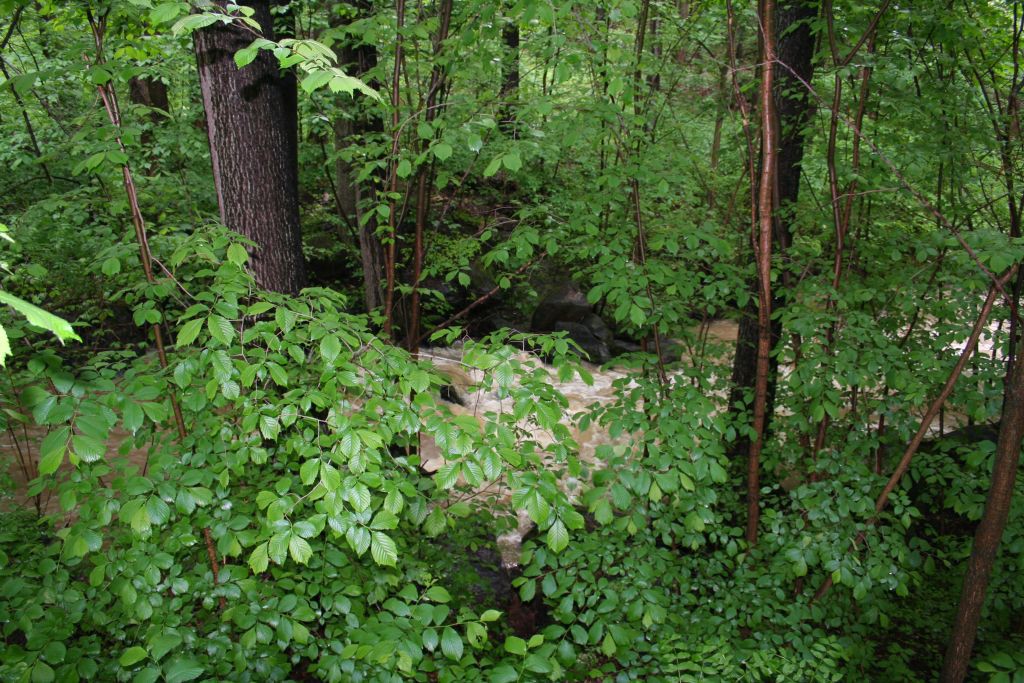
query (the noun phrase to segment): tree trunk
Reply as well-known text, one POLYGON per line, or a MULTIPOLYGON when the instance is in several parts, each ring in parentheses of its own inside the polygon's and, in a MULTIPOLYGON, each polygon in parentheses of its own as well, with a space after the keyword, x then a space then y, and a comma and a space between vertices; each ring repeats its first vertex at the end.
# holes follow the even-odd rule
POLYGON ((142 172, 147 175, 152 175, 155 171, 154 163, 157 159, 152 145, 153 141, 153 127, 161 125, 167 120, 169 109, 169 103, 167 85, 162 81, 144 76, 137 76, 130 79, 129 84, 129 98, 132 103, 150 109, 144 118, 150 125, 144 128, 140 137, 142 145, 142 154, 145 158, 146 163, 142 165, 142 172))
MULTIPOLYGON (((223 224, 253 241, 257 245, 251 256, 252 273, 259 285, 270 290, 295 293, 305 285, 305 275, 299 222, 296 89, 294 75, 281 72, 275 56, 263 50, 250 65, 240 69, 234 64, 234 54, 251 43, 253 36, 237 26, 216 24, 195 33, 195 40, 200 84, 206 118, 215 186, 223 224)), ((254 16, 268 39, 274 39, 270 9, 274 2, 256 1, 244 3, 256 9, 254 16)))
POLYGON ((145 106, 152 109, 159 110, 150 112, 150 120, 157 123, 163 120, 164 116, 161 112, 167 112, 169 108, 167 85, 158 79, 142 76, 137 76, 130 79, 129 84, 129 97, 133 104, 145 106))
POLYGON ((757 541, 760 510, 759 506, 760 484, 760 456, 766 434, 767 407, 772 329, 772 290, 770 277, 776 202, 778 126, 774 103, 774 80, 776 49, 774 14, 775 6, 774 0, 762 0, 759 15, 762 28, 762 59, 760 97, 761 119, 761 168, 758 197, 758 226, 753 238, 758 280, 758 305, 757 336, 753 412, 753 436, 748 453, 747 497, 748 512, 745 538, 751 546, 757 541))
MULTIPOLYGON (((979 621, 998 548, 1008 519, 1024 432, 1024 362, 1010 363, 1006 382, 1002 418, 989 491, 983 516, 977 528, 951 637, 945 657, 941 679, 942 683, 958 683, 964 680, 967 672, 979 621)), ((1018 346, 1018 360, 1022 349, 1018 346)))
MULTIPOLYGON (((783 0, 776 9, 777 59, 779 63, 774 72, 773 102, 779 125, 776 161, 777 165, 775 181, 779 211, 774 220, 775 248, 783 256, 791 244, 795 207, 798 197, 805 140, 805 129, 811 113, 809 94, 794 72, 809 84, 813 73, 814 37, 809 23, 818 15, 818 3, 801 0, 783 0)), ((730 410, 746 410, 744 399, 754 388, 756 377, 756 361, 758 341, 758 301, 753 295, 742 311, 731 379, 730 410)), ((765 430, 769 428, 773 412, 778 370, 777 360, 773 356, 769 361, 765 430)), ((781 323, 776 319, 771 321, 771 349, 776 347, 781 337, 781 323)), ((737 457, 749 451, 749 441, 741 436, 734 445, 732 453, 737 457)), ((777 291, 772 303, 776 311, 784 305, 784 297, 777 291)), ((785 294, 788 277, 784 270, 781 294, 785 294)), ((752 284, 750 292, 757 292, 757 286, 752 284)))
POLYGON ((504 49, 502 63, 502 83, 499 96, 501 101, 499 116, 499 124, 503 132, 509 135, 514 133, 516 121, 516 110, 515 101, 518 97, 520 82, 520 58, 519 54, 520 40, 520 29, 517 17, 508 19, 502 30, 502 41, 504 49))
MULTIPOLYGON (((367 203, 374 204, 378 183, 383 183, 383 178, 375 177, 364 183, 358 183, 355 179, 358 171, 340 153, 335 164, 338 201, 342 220, 349 224, 358 235, 363 274, 365 306, 369 313, 383 306, 382 277, 384 266, 384 248, 377 234, 378 225, 375 213, 365 217, 363 209, 367 203)), ((338 118, 334 124, 335 152, 340 152, 350 145, 359 144, 366 136, 383 133, 383 121, 376 110, 366 107, 362 103, 346 102, 345 107, 355 111, 350 118, 338 118)), ((361 78, 377 66, 378 60, 377 49, 373 44, 361 43, 352 36, 347 36, 339 53, 342 66, 349 75, 361 78)), ((355 10, 354 20, 360 20, 370 15, 373 6, 366 0, 347 3, 355 10)), ((378 82, 370 81, 371 87, 379 87, 378 82)))

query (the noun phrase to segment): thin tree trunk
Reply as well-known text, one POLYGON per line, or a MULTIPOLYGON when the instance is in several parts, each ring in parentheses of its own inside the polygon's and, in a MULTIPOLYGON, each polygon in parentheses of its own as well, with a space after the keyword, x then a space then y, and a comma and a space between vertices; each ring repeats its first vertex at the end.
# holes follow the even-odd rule
MULTIPOLYGON (((151 126, 156 126, 161 124, 168 118, 169 104, 167 86, 163 81, 144 76, 137 76, 130 79, 129 84, 129 98, 132 103, 150 109, 146 118, 151 126)), ((154 171, 153 163, 154 157, 152 148, 153 132, 151 127, 143 130, 140 140, 142 144, 143 152, 148 163, 144 167, 143 172, 147 175, 152 175, 154 171)))
POLYGON ((389 169, 389 189, 390 195, 388 219, 388 241, 385 260, 386 280, 386 288, 384 306, 384 333, 389 337, 393 336, 394 303, 397 251, 397 203, 395 199, 398 189, 398 179, 397 170, 401 131, 400 121, 401 97, 401 77, 404 58, 403 49, 403 35, 406 5, 405 0, 396 0, 396 36, 391 88, 391 105, 392 111, 391 126, 392 142, 389 169))
MULTIPOLYGON (((779 121, 775 181, 779 211, 774 219, 774 246, 783 256, 790 246, 801 177, 807 124, 811 113, 810 97, 796 76, 809 82, 813 73, 814 38, 810 23, 818 14, 816 3, 809 4, 800 0, 785 0, 776 7, 775 21, 777 40, 776 57, 783 66, 776 69, 773 75, 773 105, 779 121)), ((752 298, 741 316, 732 373, 732 387, 729 403, 732 410, 745 404, 745 396, 754 389, 757 374, 758 320, 758 301, 752 298)), ((778 364, 776 358, 769 358, 765 414, 765 431, 769 429, 774 407, 778 364)), ((781 322, 773 319, 770 323, 770 348, 775 348, 782 336, 781 322)), ((741 437, 732 448, 736 456, 749 451, 749 441, 741 437)), ((777 292, 771 305, 777 310, 784 304, 783 297, 777 292)), ((784 270, 782 284, 785 291, 790 279, 784 270)))
MULTIPOLYGON (((281 70, 275 57, 268 51, 261 51, 254 62, 240 70, 234 63, 233 54, 252 43, 252 35, 236 26, 216 24, 195 33, 195 40, 200 84, 206 117, 215 185, 223 224, 257 244, 250 263, 256 282, 266 289, 294 293, 305 285, 305 276, 299 219, 296 90, 294 76, 281 70)), ((275 3, 264 0, 246 3, 255 9, 254 16, 268 39, 274 39, 270 9, 275 3)))
MULTIPOLYGON (((1008 519, 1024 432, 1024 363, 1017 362, 1009 365, 1001 423, 990 487, 983 516, 977 528, 955 620, 940 679, 941 683, 960 683, 966 677, 980 617, 999 545, 1008 519)), ((1023 349, 1019 344, 1018 353, 1023 349)))
MULTIPOLYGON (((426 164, 420 168, 417 181, 416 214, 414 244, 410 322, 407 339, 407 347, 413 353, 418 352, 421 310, 419 289, 422 272, 424 249, 424 236, 430 209, 430 190, 433 184, 433 164, 426 164)), ((454 0, 441 0, 439 10, 439 27, 434 41, 433 54, 434 60, 429 87, 425 103, 424 119, 428 124, 434 121, 437 113, 439 96, 445 87, 445 68, 440 64, 439 57, 444 44, 448 37, 454 0)))
MULTIPOLYGON (((339 153, 365 136, 383 132, 383 121, 377 112, 360 107, 350 118, 339 117, 334 124, 335 151, 338 156, 335 164, 337 191, 340 217, 358 236, 363 274, 365 307, 370 313, 383 305, 382 278, 385 258, 383 246, 377 232, 376 212, 366 216, 363 209, 366 203, 373 204, 377 186, 383 179, 375 177, 363 184, 356 181, 356 168, 339 153)), ((340 52, 342 66, 352 75, 360 78, 377 66, 378 58, 376 46, 369 44, 357 44, 357 38, 348 36, 340 52)), ((356 19, 364 18, 372 12, 372 4, 366 0, 358 0, 349 4, 356 10, 356 19)), ((371 82, 371 87, 377 87, 377 82, 371 82)))
POLYGON ((520 30, 517 16, 507 20, 502 30, 503 55, 502 64, 502 82, 499 96, 501 101, 499 116, 499 124, 502 131, 507 135, 513 135, 515 131, 516 117, 516 101, 519 95, 520 79, 520 30))
POLYGON ((759 14, 762 30, 761 117, 761 170, 758 199, 758 226, 755 248, 758 277, 758 339, 753 414, 753 436, 748 454, 747 493, 748 516, 745 537, 748 543, 755 544, 758 537, 760 480, 760 457, 765 436, 769 375, 769 358, 772 346, 771 312, 772 306, 771 275, 771 259, 773 239, 778 134, 773 92, 776 53, 774 16, 775 0, 762 0, 759 14))

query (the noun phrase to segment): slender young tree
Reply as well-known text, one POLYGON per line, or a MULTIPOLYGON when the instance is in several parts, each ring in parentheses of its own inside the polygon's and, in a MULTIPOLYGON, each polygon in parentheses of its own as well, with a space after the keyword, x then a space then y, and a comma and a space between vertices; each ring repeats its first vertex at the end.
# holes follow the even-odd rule
POLYGON ((748 453, 747 496, 748 513, 745 537, 748 543, 753 544, 757 541, 760 510, 759 505, 760 483, 760 458, 766 431, 771 342, 772 287, 770 278, 773 238, 773 226, 776 202, 776 185, 778 130, 773 94, 776 52, 774 0, 762 0, 759 10, 759 17, 762 30, 762 57, 760 99, 761 121, 761 170, 758 188, 758 223, 752 235, 757 270, 758 292, 757 344, 755 370, 753 414, 753 434, 748 453))
POLYGON ((1018 362, 1023 346, 1019 344, 1017 350, 1017 362, 1010 363, 1006 379, 1003 409, 989 492, 982 518, 977 528, 950 641, 945 655, 941 683, 959 683, 965 679, 988 586, 1000 542, 1008 520, 1024 433, 1024 363, 1018 362))
MULTIPOLYGON (((774 70, 771 104, 774 109, 778 127, 775 190, 780 211, 773 217, 774 247, 783 256, 791 244, 796 203, 798 199, 807 125, 811 111, 811 100, 801 80, 810 83, 813 73, 814 37, 810 23, 818 14, 819 0, 782 0, 775 9, 776 52, 778 64, 774 70)), ((736 352, 733 365, 730 406, 743 405, 745 395, 754 390, 756 382, 759 335, 757 299, 752 298, 740 320, 736 352)), ((773 410, 778 361, 769 357, 768 383, 766 391, 766 429, 773 410)), ((781 337, 781 324, 777 318, 770 322, 771 337, 770 348, 774 348, 781 337)), ((749 441, 739 440, 733 450, 737 456, 749 450, 749 441)), ((772 302, 775 309, 781 308, 785 300, 777 291, 772 302)), ((783 289, 788 282, 784 276, 783 289)))
MULTIPOLYGON (((254 276, 261 286, 274 291, 296 292, 305 285, 305 276, 299 219, 296 88, 294 76, 281 70, 272 53, 263 50, 249 66, 239 69, 233 59, 235 53, 252 42, 254 34, 238 25, 223 25, 218 23, 196 32, 195 42, 202 98, 205 111, 214 179, 222 223, 256 243, 251 263, 254 276)), ((277 3, 264 0, 244 3, 256 10, 253 19, 259 22, 264 36, 274 39, 270 8, 277 3)))

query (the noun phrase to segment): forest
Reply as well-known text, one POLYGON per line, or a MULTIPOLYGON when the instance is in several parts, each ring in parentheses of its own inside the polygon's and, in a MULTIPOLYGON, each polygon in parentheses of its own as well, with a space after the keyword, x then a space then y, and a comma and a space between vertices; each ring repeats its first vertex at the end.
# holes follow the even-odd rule
POLYGON ((1024 479, 1017 472, 1024 434, 1022 339, 1024 3, 1018 0, 0 0, 0 303, 0 681, 596 682, 661 681, 1024 681, 1024 479))

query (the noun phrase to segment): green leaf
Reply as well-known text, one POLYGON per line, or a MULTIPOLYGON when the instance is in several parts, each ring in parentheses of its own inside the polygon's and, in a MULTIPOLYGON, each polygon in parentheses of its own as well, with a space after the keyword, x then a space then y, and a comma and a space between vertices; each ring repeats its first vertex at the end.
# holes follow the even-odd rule
POLYGON ((332 364, 341 352, 341 344, 339 338, 334 335, 328 335, 321 340, 320 348, 320 352, 322 356, 327 363, 332 364))
POLYGON ((501 617, 501 611, 490 609, 483 612, 480 617, 481 621, 487 622, 491 622, 495 621, 501 617))
POLYGON ((605 656, 610 657, 614 655, 617 649, 615 641, 610 632, 607 632, 604 637, 601 644, 601 651, 605 656))
POLYGON ((488 165, 483 172, 484 177, 490 177, 495 175, 501 167, 502 163, 502 157, 500 156, 494 158, 488 165))
POLYGON ((402 159, 398 164, 395 171, 398 176, 403 179, 408 178, 412 171, 412 167, 411 162, 407 159, 402 159))
POLYGON ((121 266, 119 259, 112 257, 104 261, 101 266, 101 272, 105 275, 112 276, 120 272, 121 266))
POLYGON ((518 671, 509 664, 500 664, 492 669, 489 678, 489 683, 513 683, 520 680, 520 675, 518 671))
POLYGON ((375 562, 380 565, 387 566, 395 566, 397 561, 397 551, 395 543, 389 536, 381 532, 373 532, 371 543, 371 554, 375 562))
MULTIPOLYGON (((248 65, 254 61, 258 54, 258 48, 248 47, 239 50, 235 53, 234 58, 235 63, 238 68, 242 68, 248 65)), ((232 260, 229 253, 229 260, 232 260)))
POLYGON ((450 601, 451 597, 448 591, 440 586, 436 585, 431 587, 424 593, 424 597, 428 600, 439 603, 446 603, 450 601))
POLYGON ((556 519, 548 531, 546 539, 547 544, 551 550, 557 553, 564 549, 568 545, 569 535, 565 525, 561 519, 556 519))
POLYGON ((181 327, 178 333, 176 343, 177 347, 184 347, 190 345, 197 337, 203 325, 203 319, 199 318, 190 321, 181 327))
POLYGON ((38 465, 40 475, 51 475, 61 466, 66 451, 70 432, 70 427, 64 426, 48 434, 42 442, 39 449, 40 457, 38 465))
POLYGON ((181 635, 174 631, 166 630, 162 633, 157 635, 149 641, 150 650, 150 654, 156 662, 163 657, 181 644, 183 640, 181 635))
POLYGON ((260 574, 266 571, 269 565, 268 544, 269 543, 265 542, 260 544, 254 549, 249 558, 248 563, 252 571, 256 574, 260 574))
MULTIPOLYGON (((240 243, 231 243, 227 249, 227 257, 230 262, 240 266, 245 264, 249 257, 245 248, 240 243)), ((241 52, 236 53, 236 62, 238 56, 241 52)), ((253 315, 251 311, 249 315, 253 315)))
POLYGON ((133 646, 123 652, 118 661, 121 666, 125 667, 129 667, 145 659, 148 655, 146 649, 138 646, 133 646))
POLYGON ((527 654, 527 646, 526 641, 521 638, 514 636, 508 636, 505 641, 504 646, 505 651, 515 655, 524 656, 527 654))
POLYGON ((522 166, 522 162, 518 151, 512 151, 502 157, 502 162, 506 169, 514 172, 520 170, 522 166))
POLYGON ((51 667, 41 660, 37 660, 32 670, 31 677, 32 683, 50 683, 55 680, 55 672, 51 667))
POLYGON ((222 316, 214 314, 207 318, 207 327, 212 337, 224 345, 229 346, 233 340, 235 332, 234 328, 230 322, 222 316))
POLYGON ((71 438, 72 444, 72 449, 77 456, 85 462, 91 463, 102 459, 106 452, 106 444, 102 441, 92 437, 81 435, 76 435, 71 438))
POLYGON ((453 150, 452 146, 444 142, 440 142, 431 148, 431 150, 437 159, 443 162, 452 156, 453 150))
POLYGON ((137 403, 129 401, 125 403, 123 411, 123 425, 125 430, 133 434, 142 426, 145 416, 142 408, 137 403))
POLYGON ((441 641, 441 647, 442 651, 447 657, 456 661, 461 660, 464 650, 462 639, 454 629, 450 627, 445 627, 442 632, 441 641))
POLYGON ((328 71, 317 71, 310 74, 302 80, 301 85, 302 89, 308 94, 330 82, 332 77, 332 73, 328 71))
POLYGON ((195 660, 183 658, 179 658, 170 661, 164 670, 166 683, 182 683, 193 680, 202 675, 204 671, 204 667, 195 660))
POLYGON ((306 564, 312 555, 312 549, 309 543, 303 538, 296 534, 292 534, 288 543, 289 553, 293 560, 301 564, 306 564))
POLYGON ((70 340, 82 341, 68 322, 0 289, 0 302, 9 305, 23 316, 31 324, 53 333, 61 343, 70 340))
POLYGON ((167 2, 159 5, 150 11, 150 21, 156 25, 167 23, 177 18, 183 9, 187 10, 187 4, 180 2, 167 2))

